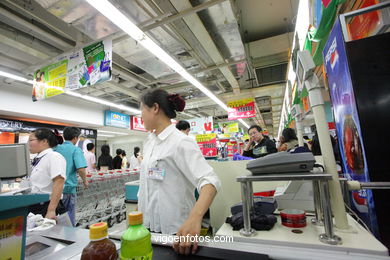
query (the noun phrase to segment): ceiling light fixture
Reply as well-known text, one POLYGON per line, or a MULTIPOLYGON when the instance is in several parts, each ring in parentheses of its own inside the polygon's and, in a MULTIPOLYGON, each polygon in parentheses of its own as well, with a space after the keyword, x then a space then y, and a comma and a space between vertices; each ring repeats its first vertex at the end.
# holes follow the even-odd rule
POLYGON ((184 69, 180 64, 158 45, 138 27, 132 22, 121 12, 113 5, 107 0, 102 0, 98 1, 92 0, 85 0, 113 23, 125 32, 131 37, 139 43, 163 62, 189 82, 200 90, 207 96, 220 106, 226 111, 228 110, 228 106, 184 69))
POLYGON ((98 134, 101 133, 108 133, 120 135, 129 135, 129 133, 116 132, 112 131, 100 130, 98 128, 98 134))
POLYGON ((98 132, 98 137, 116 137, 113 135, 109 135, 99 134, 98 132))
POLYGON ((242 123, 246 128, 249 128, 249 125, 242 119, 238 119, 238 121, 242 123))
POLYGON ((9 73, 2 71, 0 71, 0 76, 1 76, 13 79, 19 81, 26 82, 30 81, 22 77, 18 76, 14 74, 9 73))

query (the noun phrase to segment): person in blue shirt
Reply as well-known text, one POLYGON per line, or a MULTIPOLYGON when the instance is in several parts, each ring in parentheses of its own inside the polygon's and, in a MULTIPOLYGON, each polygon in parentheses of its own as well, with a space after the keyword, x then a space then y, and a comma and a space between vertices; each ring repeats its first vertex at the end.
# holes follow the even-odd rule
POLYGON ((86 171, 87 163, 82 150, 79 147, 75 146, 78 140, 81 133, 79 128, 73 127, 66 127, 63 132, 63 136, 66 141, 61 145, 57 146, 56 151, 64 157, 66 161, 66 179, 63 191, 63 196, 62 201, 70 217, 73 226, 75 226, 76 189, 78 183, 77 174, 79 174, 83 182, 85 190, 88 186, 88 183, 86 179, 86 171))

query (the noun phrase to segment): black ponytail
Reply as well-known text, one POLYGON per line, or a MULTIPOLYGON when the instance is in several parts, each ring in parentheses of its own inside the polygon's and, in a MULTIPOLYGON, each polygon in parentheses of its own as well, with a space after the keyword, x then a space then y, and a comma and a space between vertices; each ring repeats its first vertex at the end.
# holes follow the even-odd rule
POLYGON ((185 106, 185 102, 184 99, 177 94, 168 94, 168 92, 164 90, 160 89, 154 89, 156 90, 149 91, 142 96, 141 98, 141 102, 145 105, 150 108, 156 103, 157 103, 167 116, 169 118, 175 118, 176 116, 176 111, 182 112, 183 111, 185 106))
POLYGON ((63 143, 63 139, 56 129, 55 128, 54 133, 51 129, 45 128, 39 128, 34 131, 33 132, 37 139, 40 140, 47 140, 50 147, 52 148, 58 145, 63 143))

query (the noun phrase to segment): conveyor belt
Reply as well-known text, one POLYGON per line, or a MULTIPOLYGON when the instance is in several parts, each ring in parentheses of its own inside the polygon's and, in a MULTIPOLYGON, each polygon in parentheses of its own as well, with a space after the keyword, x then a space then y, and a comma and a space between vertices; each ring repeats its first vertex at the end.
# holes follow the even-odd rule
MULTIPOLYGON (((217 259, 232 260, 238 260, 236 259, 245 260, 268 260, 269 258, 267 255, 237 251, 233 250, 215 248, 205 247, 198 247, 197 253, 194 255, 180 255, 175 252, 170 246, 153 245, 153 260, 213 260, 217 259)), ((118 254, 120 253, 118 249, 118 254)))

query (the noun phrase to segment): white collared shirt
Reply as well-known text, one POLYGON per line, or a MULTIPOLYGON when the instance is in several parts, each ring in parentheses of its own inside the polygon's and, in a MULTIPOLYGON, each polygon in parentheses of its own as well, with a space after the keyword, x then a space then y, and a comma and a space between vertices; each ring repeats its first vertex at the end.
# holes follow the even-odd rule
POLYGON ((144 213, 144 226, 148 227, 151 231, 158 232, 165 234, 175 234, 188 217, 191 210, 195 203, 194 191, 196 187, 199 192, 204 185, 211 184, 219 191, 220 185, 220 181, 210 165, 206 161, 202 155, 199 148, 195 142, 189 137, 180 132, 174 125, 170 125, 158 135, 151 133, 148 137, 144 147, 144 158, 141 164, 140 181, 140 185, 138 203, 139 210, 144 213), (147 178, 147 169, 157 167, 165 170, 165 176, 162 181, 147 178))
POLYGON ((32 171, 30 176, 31 188, 31 193, 38 193, 51 194, 53 189, 53 179, 58 176, 60 176, 66 179, 66 162, 63 156, 57 152, 54 151, 50 148, 49 148, 38 154, 36 158, 41 158, 37 164, 33 166, 32 171))
POLYGON ((89 151, 85 153, 84 152, 84 156, 86 160, 87 164, 87 172, 91 173, 96 172, 96 170, 93 166, 95 163, 96 165, 96 159, 95 154, 90 151, 89 151))

